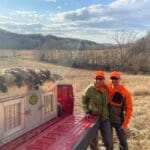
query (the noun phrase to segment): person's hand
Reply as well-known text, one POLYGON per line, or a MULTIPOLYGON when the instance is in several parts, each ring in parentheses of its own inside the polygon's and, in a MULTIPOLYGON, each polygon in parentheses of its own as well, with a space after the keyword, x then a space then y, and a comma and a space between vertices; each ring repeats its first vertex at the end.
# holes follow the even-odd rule
POLYGON ((86 119, 90 119, 91 115, 92 114, 87 113, 85 116, 86 119))
POLYGON ((120 130, 123 130, 126 136, 127 134, 128 136, 129 129, 127 128, 121 127, 120 130))

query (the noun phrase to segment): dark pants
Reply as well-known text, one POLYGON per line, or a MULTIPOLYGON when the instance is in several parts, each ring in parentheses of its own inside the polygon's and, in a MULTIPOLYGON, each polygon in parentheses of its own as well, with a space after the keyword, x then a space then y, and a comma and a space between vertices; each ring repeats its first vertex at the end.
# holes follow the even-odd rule
POLYGON ((111 129, 111 125, 109 121, 109 120, 105 121, 102 121, 100 124, 100 129, 103 141, 106 148, 106 150, 112 150, 113 148, 112 134, 111 129))
POLYGON ((114 129, 115 127, 115 130, 117 134, 120 144, 120 150, 128 150, 128 146, 126 134, 124 132, 122 128, 121 130, 121 125, 116 123, 113 123, 111 124, 114 129))
MULTIPOLYGON (((111 125, 109 121, 110 120, 105 120, 107 121, 100 121, 100 128, 99 128, 101 133, 102 139, 106 148, 106 150, 112 150, 113 149, 112 134, 111 129, 111 125)), ((94 150, 98 150, 98 136, 95 140, 94 138, 93 145, 94 143, 93 147, 91 144, 91 148, 94 150)))

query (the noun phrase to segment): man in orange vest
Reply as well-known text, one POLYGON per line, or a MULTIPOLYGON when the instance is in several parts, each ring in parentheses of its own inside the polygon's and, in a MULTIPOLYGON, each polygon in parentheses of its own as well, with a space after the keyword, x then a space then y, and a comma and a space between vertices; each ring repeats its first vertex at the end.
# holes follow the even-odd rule
POLYGON ((122 85, 120 83, 121 77, 120 72, 114 71, 110 73, 110 77, 111 81, 108 85, 109 93, 109 107, 110 119, 112 127, 116 129, 115 130, 117 134, 120 144, 120 150, 128 150, 128 147, 126 133, 128 124, 132 114, 132 101, 130 92, 122 85))

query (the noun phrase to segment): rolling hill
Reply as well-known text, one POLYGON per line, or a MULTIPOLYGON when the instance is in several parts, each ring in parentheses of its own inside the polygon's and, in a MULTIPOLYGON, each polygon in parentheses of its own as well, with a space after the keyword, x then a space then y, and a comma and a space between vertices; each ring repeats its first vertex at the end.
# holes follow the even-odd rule
POLYGON ((78 39, 66 38, 57 37, 52 35, 45 35, 45 36, 41 34, 18 34, 7 31, 0 29, 0 49, 17 49, 19 50, 24 49, 28 50, 29 49, 47 49, 52 50, 50 49, 71 50, 97 50, 106 48, 110 47, 106 44, 100 44, 91 41, 78 39))

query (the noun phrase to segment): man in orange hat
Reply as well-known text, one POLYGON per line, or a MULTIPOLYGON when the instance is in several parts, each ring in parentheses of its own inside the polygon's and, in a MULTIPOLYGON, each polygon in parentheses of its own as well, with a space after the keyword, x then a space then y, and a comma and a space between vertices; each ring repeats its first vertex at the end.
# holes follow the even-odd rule
MULTIPOLYGON (((83 94, 82 103, 83 101, 83 108, 86 114, 86 116, 87 118, 91 116, 91 115, 95 115, 99 117, 100 121, 100 124, 99 129, 100 129, 104 144, 106 148, 106 150, 112 150, 112 145, 113 147, 112 141, 111 126, 109 121, 108 104, 108 89, 106 85, 105 84, 105 75, 103 71, 95 71, 94 75, 93 76, 93 84, 90 84, 86 89, 83 94)), ((96 138, 93 146, 92 144, 91 147, 94 150, 98 150, 98 141, 96 138)))
POLYGON ((120 84, 121 77, 120 72, 114 71, 110 73, 110 75, 111 83, 108 84, 109 94, 109 111, 111 124, 113 128, 115 128, 120 144, 120 150, 128 150, 127 138, 126 137, 127 126, 131 117, 132 111, 132 101, 130 92, 124 86, 120 84))

